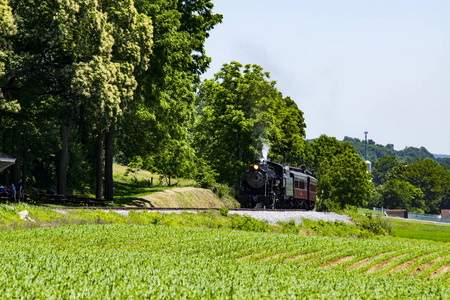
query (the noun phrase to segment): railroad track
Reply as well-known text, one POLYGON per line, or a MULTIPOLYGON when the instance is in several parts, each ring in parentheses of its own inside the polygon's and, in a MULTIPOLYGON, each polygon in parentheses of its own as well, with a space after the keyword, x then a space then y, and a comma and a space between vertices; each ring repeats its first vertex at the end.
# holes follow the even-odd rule
MULTIPOLYGON (((233 208, 229 210, 228 214, 232 214, 247 215, 253 218, 266 222, 271 225, 276 225, 280 222, 288 222, 292 220, 297 224, 301 223, 304 218, 313 220, 334 221, 339 220, 347 223, 351 223, 349 216, 343 216, 331 213, 308 211, 304 209, 250 209, 246 208, 242 209, 233 208)), ((166 208, 144 207, 99 207, 87 206, 83 207, 65 206, 67 207, 60 206, 58 207, 50 207, 54 210, 78 210, 82 209, 87 210, 100 210, 114 212, 122 215, 127 216, 130 211, 142 211, 160 213, 190 212, 194 213, 211 210, 219 211, 221 208, 166 208)))
MULTIPOLYGON (((190 208, 192 207, 186 208, 167 208, 145 207, 124 207, 92 206, 60 206, 56 207, 52 206, 52 207, 46 206, 53 209, 77 209, 94 210, 99 209, 103 210, 120 211, 144 210, 155 211, 195 211, 220 210, 220 208, 190 208)), ((269 211, 279 212, 288 211, 286 212, 305 211, 307 210, 303 209, 265 209, 257 208, 259 209, 241 208, 229 208, 228 211, 249 211, 253 212, 258 211, 271 212, 269 211)))

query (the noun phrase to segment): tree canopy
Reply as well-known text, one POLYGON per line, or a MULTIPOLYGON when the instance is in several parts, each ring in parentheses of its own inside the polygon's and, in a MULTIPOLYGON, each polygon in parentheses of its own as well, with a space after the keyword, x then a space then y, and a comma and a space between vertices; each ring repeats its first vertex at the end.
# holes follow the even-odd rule
POLYGON ((153 1, 135 1, 137 10, 151 17, 155 28, 153 53, 151 57, 151 67, 138 78, 139 85, 134 101, 127 109, 119 131, 119 146, 123 156, 126 160, 130 160, 135 156, 143 157, 146 168, 168 175, 174 174, 161 162, 167 160, 176 153, 177 157, 172 157, 170 169, 177 169, 177 174, 188 176, 191 172, 187 166, 192 160, 192 148, 190 144, 190 134, 189 130, 192 126, 195 115, 194 105, 196 90, 201 74, 209 67, 210 58, 205 55, 204 43, 210 32, 222 19, 222 15, 212 13, 213 3, 208 0, 174 1, 157 0, 153 1), (146 141, 138 144, 134 141, 146 141))
POLYGON ((282 162, 297 163, 302 158, 304 141, 304 130, 305 126, 302 113, 290 98, 283 98, 282 94, 275 87, 276 83, 270 80, 270 75, 257 65, 242 65, 236 61, 229 64, 224 64, 220 71, 214 75, 214 78, 203 82, 200 88, 197 104, 198 118, 194 128, 194 145, 198 156, 206 160, 219 175, 220 182, 236 185, 244 172, 248 164, 261 157, 263 148, 270 148, 269 156, 282 162))
MULTIPOLYGON (((115 125, 119 127, 119 152, 128 154, 130 161, 135 155, 154 156, 185 150, 190 153, 188 128, 194 119, 193 105, 196 85, 199 81, 199 77, 207 68, 210 60, 205 54, 204 43, 214 25, 221 21, 221 15, 212 13, 212 2, 203 0, 179 1, 154 0, 139 0, 24 1, 0 1, 1 16, 0 41, 1 102, 2 118, 0 125, 3 137, 2 149, 18 157, 15 169, 24 181, 37 184, 42 177, 48 178, 40 184, 45 188, 55 184, 56 177, 47 175, 58 173, 58 182, 75 183, 71 176, 77 176, 79 181, 89 181, 77 186, 90 186, 94 169, 94 161, 102 162, 103 138, 107 136, 106 143, 107 165, 112 164, 115 125), (12 109, 16 100, 20 111, 12 109), (30 149, 29 141, 33 141, 34 149, 30 149), (63 176, 69 169, 69 179, 63 176), (34 172, 39 169, 46 172, 34 172)), ((102 165, 97 173, 102 178, 102 165)), ((18 182, 18 176, 13 176, 13 182, 18 182)), ((66 192, 61 184, 61 193, 66 192)))
POLYGON ((322 135, 317 139, 312 141, 311 148, 311 158, 310 165, 315 169, 318 176, 318 194, 322 206, 330 210, 342 209, 348 206, 361 206, 366 205, 371 195, 373 185, 370 181, 371 176, 367 171, 367 165, 349 143, 341 143, 335 138, 322 135))
POLYGON ((376 162, 376 166, 380 166, 380 172, 374 173, 374 179, 376 174, 378 178, 384 178, 378 182, 380 188, 376 190, 372 200, 373 204, 379 206, 384 205, 389 208, 406 208, 411 211, 430 213, 439 213, 440 209, 449 207, 450 191, 450 171, 442 166, 434 160, 429 158, 425 159, 416 159, 411 163, 398 163, 390 157, 381 158, 376 162))
POLYGON ((397 160, 394 156, 383 156, 376 161, 372 169, 372 173, 373 177, 372 181, 376 186, 381 185, 388 181, 391 175, 391 170, 399 164, 397 160))

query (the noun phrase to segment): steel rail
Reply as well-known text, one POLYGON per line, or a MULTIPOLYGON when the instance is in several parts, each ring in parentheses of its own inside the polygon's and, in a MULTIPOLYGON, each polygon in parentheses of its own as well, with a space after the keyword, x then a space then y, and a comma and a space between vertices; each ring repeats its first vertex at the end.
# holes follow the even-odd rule
MULTIPOLYGON (((193 208, 189 207, 183 208, 168 208, 146 207, 119 207, 97 206, 84 206, 79 207, 75 206, 50 206, 42 205, 46 207, 53 209, 64 209, 66 210, 71 209, 75 210, 79 209, 90 210, 94 210, 101 209, 99 210, 124 211, 141 210, 156 211, 154 212, 163 211, 201 211, 216 210, 218 211, 222 208, 193 208)), ((253 208, 255 209, 247 208, 226 208, 230 211, 271 211, 276 212, 291 211, 289 212, 296 211, 308 211, 303 209, 271 209, 253 208)))

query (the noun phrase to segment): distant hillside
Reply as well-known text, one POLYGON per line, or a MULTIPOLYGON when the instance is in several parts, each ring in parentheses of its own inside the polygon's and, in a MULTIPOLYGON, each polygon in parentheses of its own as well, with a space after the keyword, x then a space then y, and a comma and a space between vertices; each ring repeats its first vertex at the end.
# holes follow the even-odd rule
MULTIPOLYGON (((394 144, 387 144, 386 146, 378 144, 369 138, 367 146, 367 160, 371 161, 372 165, 378 159, 384 156, 392 156, 396 157, 400 161, 404 161, 408 162, 412 160, 417 157, 422 158, 428 158, 435 159, 437 158, 424 147, 417 148, 413 147, 407 147, 401 151, 394 150, 394 144)), ((352 144, 360 156, 364 158, 365 154, 365 141, 357 138, 353 138, 345 136, 343 141, 352 144)))
POLYGON ((450 158, 450 155, 442 154, 433 154, 435 158, 439 160, 439 159, 446 158, 450 158))

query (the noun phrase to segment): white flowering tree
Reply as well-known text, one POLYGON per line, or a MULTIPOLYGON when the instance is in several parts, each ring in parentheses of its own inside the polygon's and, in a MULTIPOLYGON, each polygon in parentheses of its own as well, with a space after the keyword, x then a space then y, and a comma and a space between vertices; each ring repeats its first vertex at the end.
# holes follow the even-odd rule
MULTIPOLYGON (((58 169, 58 193, 66 193, 69 135, 74 122, 80 119, 80 111, 84 112, 82 117, 90 120, 92 128, 100 135, 109 131, 111 147, 115 124, 132 98, 137 85, 134 75, 148 68, 152 44, 152 27, 150 18, 137 12, 132 0, 107 0, 25 1, 11 0, 10 5, 17 29, 16 33, 8 38, 12 53, 5 65, 3 90, 6 99, 17 99, 23 109, 38 111, 60 126, 60 150, 58 169)), ((112 182, 112 158, 111 163, 107 168, 112 182)), ((109 193, 106 198, 112 198, 112 187, 109 193)))

